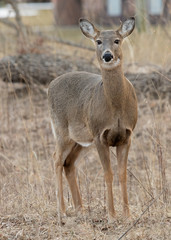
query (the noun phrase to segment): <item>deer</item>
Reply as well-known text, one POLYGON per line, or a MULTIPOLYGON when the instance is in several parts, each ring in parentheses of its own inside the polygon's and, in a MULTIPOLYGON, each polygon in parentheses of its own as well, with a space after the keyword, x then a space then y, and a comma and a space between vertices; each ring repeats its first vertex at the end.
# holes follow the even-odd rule
POLYGON ((113 181, 113 172, 111 167, 110 152, 110 147, 116 147, 116 153, 118 169, 118 176, 121 187, 121 192, 123 199, 123 213, 126 218, 130 216, 127 189, 127 162, 131 141, 131 137, 137 121, 137 97, 133 86, 124 75, 122 64, 123 66, 122 44, 123 40, 131 34, 135 26, 135 18, 131 17, 122 23, 116 31, 112 30, 98 30, 95 25, 88 20, 83 18, 79 19, 79 25, 83 34, 88 38, 94 42, 96 51, 97 59, 100 66, 101 75, 81 71, 66 73, 58 77, 50 83, 48 90, 48 102, 51 119, 52 130, 55 137, 56 145, 54 159, 55 172, 57 184, 57 195, 60 212, 63 216, 66 212, 63 193, 63 183, 62 181, 63 169, 70 188, 73 202, 77 214, 82 208, 82 203, 76 179, 76 170, 75 163, 83 149, 92 145, 96 147, 104 173, 104 177, 106 185, 108 212, 108 220, 116 219, 116 214, 114 206, 113 191, 112 187, 113 181))

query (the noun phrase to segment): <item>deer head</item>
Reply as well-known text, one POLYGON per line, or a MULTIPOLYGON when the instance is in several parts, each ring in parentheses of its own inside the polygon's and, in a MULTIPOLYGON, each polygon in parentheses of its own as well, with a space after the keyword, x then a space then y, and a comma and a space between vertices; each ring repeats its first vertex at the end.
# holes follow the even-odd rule
POLYGON ((136 18, 132 17, 121 23, 120 27, 115 31, 113 30, 106 30, 100 31, 89 21, 85 19, 80 19, 80 27, 84 35, 92 40, 95 44, 97 57, 101 68, 104 68, 109 70, 112 69, 121 64, 122 58, 122 51, 121 46, 124 38, 130 35, 134 29, 135 25, 135 19, 136 18))

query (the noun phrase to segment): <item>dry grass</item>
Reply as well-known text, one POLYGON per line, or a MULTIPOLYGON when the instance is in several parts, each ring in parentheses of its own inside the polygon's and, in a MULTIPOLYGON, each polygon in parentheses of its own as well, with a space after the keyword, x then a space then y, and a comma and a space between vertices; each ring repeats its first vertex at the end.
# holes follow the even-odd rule
MULTIPOLYGON (((85 212, 83 216, 78 217, 74 216, 74 211, 68 186, 64 179, 64 190, 65 200, 67 204, 69 217, 63 219, 64 225, 61 227, 58 222, 57 206, 55 192, 55 187, 52 155, 55 145, 50 127, 46 96, 30 91, 28 95, 20 98, 12 94, 10 88, 10 84, 1 83, 1 103, 0 101, 1 129, 2 129, 0 138, 1 150, 0 154, 1 164, 0 192, 1 196, 0 205, 0 232, 4 239, 61 239, 87 239, 116 239, 130 227, 148 205, 151 200, 159 195, 164 188, 168 188, 168 184, 171 180, 169 174, 171 168, 170 163, 170 133, 171 129, 170 118, 170 109, 165 102, 165 109, 161 112, 157 110, 161 102, 156 102, 156 108, 152 110, 149 102, 144 103, 140 103, 139 121, 134 136, 128 164, 128 187, 132 219, 130 220, 124 220, 121 215, 122 210, 121 206, 119 185, 117 175, 117 170, 116 159, 112 153, 112 165, 115 175, 114 181, 115 203, 118 215, 118 218, 114 224, 107 224, 105 186, 103 178, 103 172, 98 159, 96 152, 92 150, 84 156, 77 166, 79 183, 84 204, 85 212), (162 171, 164 167, 167 183, 163 184, 163 180, 162 171), (161 167, 161 160, 165 166, 161 167)), ((168 194, 166 195, 167 205, 163 194, 149 209, 131 231, 125 239, 169 239, 170 221, 171 223, 168 194)))
MULTIPOLYGON (((108 224, 106 210, 106 189, 103 177, 103 173, 96 151, 91 149, 83 155, 77 165, 77 174, 84 206, 84 215, 74 216, 74 210, 68 186, 64 177, 64 193, 68 216, 62 219, 63 225, 59 225, 55 189, 55 181, 52 155, 54 150, 55 144, 51 131, 50 126, 46 95, 40 94, 38 89, 28 89, 28 93, 21 96, 16 94, 11 83, 4 83, 0 81, 0 193, 0 239, 70 239, 117 239, 134 224, 141 215, 140 221, 121 239, 138 240, 166 240, 170 240, 171 209, 169 195, 169 184, 171 180, 171 147, 171 109, 168 100, 154 100, 144 99, 139 102, 139 119, 134 134, 128 164, 128 188, 130 205, 132 216, 131 220, 122 218, 121 197, 117 174, 117 167, 114 150, 111 154, 114 173, 114 197, 118 218, 113 224, 108 224), (149 208, 141 217, 143 212, 152 201, 159 196, 162 191, 163 193, 149 208)), ((131 39, 131 48, 133 59, 137 62, 146 63, 150 62, 167 67, 171 62, 171 45, 160 27, 154 31, 142 35, 134 34, 131 39)), ((77 54, 91 58, 93 55, 77 49, 61 45, 52 44, 48 42, 44 46, 50 45, 52 51, 62 52, 66 50, 66 55, 77 54)), ((6 35, 2 41, 4 45, 0 45, 2 57, 11 53, 16 53, 15 42, 6 41, 6 35)), ((129 47, 125 44, 124 52, 126 64, 131 60, 130 50, 125 48, 129 47)))

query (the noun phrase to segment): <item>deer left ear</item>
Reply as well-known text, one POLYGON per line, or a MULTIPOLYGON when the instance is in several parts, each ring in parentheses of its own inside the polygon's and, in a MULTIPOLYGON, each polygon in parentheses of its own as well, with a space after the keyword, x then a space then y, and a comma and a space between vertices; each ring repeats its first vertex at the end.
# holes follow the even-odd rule
POLYGON ((135 19, 136 18, 132 17, 128 19, 124 22, 123 22, 118 30, 119 34, 124 38, 130 35, 134 29, 135 25, 135 19))

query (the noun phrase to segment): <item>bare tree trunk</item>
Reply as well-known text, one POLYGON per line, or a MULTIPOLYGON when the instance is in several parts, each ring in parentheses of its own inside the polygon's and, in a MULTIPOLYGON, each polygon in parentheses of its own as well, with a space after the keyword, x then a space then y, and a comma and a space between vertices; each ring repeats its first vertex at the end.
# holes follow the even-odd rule
POLYGON ((139 32, 145 32, 147 30, 148 16, 147 11, 146 0, 136 0, 136 6, 137 22, 137 27, 139 32))
POLYGON ((69 0, 71 1, 65 0, 53 0, 54 4, 54 12, 55 20, 58 25, 74 25, 78 24, 78 20, 81 16, 82 5, 82 1, 80 0, 69 0))
POLYGON ((163 3, 163 10, 162 17, 164 22, 166 23, 170 20, 169 7, 169 2, 171 1, 167 0, 164 0, 163 3))

